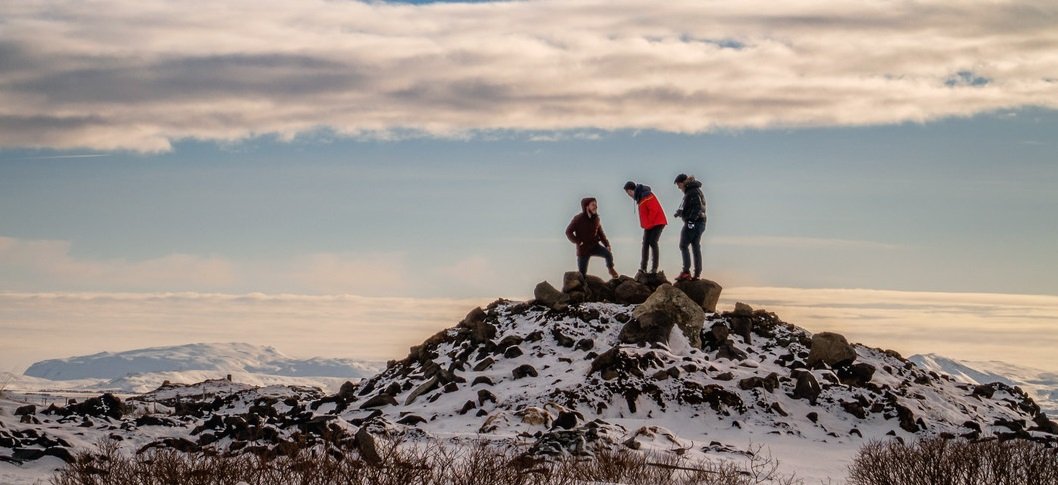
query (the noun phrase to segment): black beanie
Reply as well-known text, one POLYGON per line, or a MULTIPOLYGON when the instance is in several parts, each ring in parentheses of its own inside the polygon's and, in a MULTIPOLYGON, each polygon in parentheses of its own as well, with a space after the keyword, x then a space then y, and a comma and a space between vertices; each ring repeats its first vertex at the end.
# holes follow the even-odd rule
POLYGON ((681 173, 675 178, 674 183, 680 183, 685 182, 688 178, 689 177, 685 174, 681 173))
POLYGON ((624 186, 624 190, 633 190, 637 187, 636 186, 635 182, 631 181, 628 181, 624 186))

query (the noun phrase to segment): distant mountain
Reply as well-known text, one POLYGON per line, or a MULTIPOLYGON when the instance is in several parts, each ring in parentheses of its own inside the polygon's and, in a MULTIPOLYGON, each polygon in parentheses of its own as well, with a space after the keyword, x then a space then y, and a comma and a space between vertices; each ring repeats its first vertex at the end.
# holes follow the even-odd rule
MULTIPOLYGON (((285 384, 298 385, 317 385, 326 389, 337 386, 346 380, 355 381, 374 374, 384 367, 383 363, 358 361, 350 359, 328 358, 295 359, 281 353, 273 347, 252 345, 245 343, 198 343, 176 346, 147 348, 120 352, 104 352, 90 355, 40 361, 30 366, 24 373, 26 377, 55 381, 52 386, 84 388, 88 387, 136 392, 143 392, 156 387, 166 380, 182 383, 200 382, 205 379, 223 378, 230 373, 237 382, 257 385, 285 384)), ((26 383, 42 384, 29 378, 26 383)))
POLYGON ((962 361, 931 353, 922 355, 914 355, 908 358, 921 368, 939 373, 947 374, 962 382, 974 384, 984 384, 999 382, 1007 385, 1020 387, 1034 399, 1049 416, 1058 416, 1058 373, 1018 366, 1000 361, 962 361))

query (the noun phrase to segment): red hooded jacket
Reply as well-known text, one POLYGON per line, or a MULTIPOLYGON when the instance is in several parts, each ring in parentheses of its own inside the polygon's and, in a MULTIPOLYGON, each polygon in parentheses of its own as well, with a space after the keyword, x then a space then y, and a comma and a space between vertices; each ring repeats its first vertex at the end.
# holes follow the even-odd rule
POLYGON ((634 194, 634 198, 637 202, 640 224, 643 229, 649 229, 661 225, 667 225, 667 219, 663 209, 660 203, 649 187, 644 185, 638 185, 635 190, 634 194))

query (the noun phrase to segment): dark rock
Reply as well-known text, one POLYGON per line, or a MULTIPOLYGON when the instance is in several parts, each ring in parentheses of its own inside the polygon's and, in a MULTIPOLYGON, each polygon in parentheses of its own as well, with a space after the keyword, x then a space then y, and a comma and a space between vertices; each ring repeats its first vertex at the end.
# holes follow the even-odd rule
POLYGON ((660 311, 655 311, 630 320, 623 326, 618 338, 620 342, 633 344, 644 343, 667 343, 670 335, 671 329, 676 323, 668 317, 668 313, 660 311))
POLYGON ((521 356, 525 353, 517 346, 512 346, 507 349, 504 353, 504 357, 508 359, 513 359, 521 356))
POLYGON ((717 303, 721 294, 722 288, 719 284, 713 281, 704 279, 693 281, 688 280, 675 282, 674 287, 682 291, 706 313, 715 313, 717 303))
POLYGON ((806 416, 807 419, 814 423, 818 423, 819 416, 818 413, 813 411, 814 412, 809 412, 806 416))
POLYGON ((486 357, 479 361, 473 368, 474 371, 479 372, 483 371, 487 369, 495 363, 494 359, 490 357, 486 357))
POLYGON ((578 271, 570 271, 563 274, 563 283, 562 292, 567 294, 575 292, 587 293, 587 285, 584 276, 578 271))
POLYGON ((730 329, 724 323, 716 322, 711 327, 709 331, 703 333, 702 348, 713 350, 717 349, 729 339, 730 329))
POLYGON ((734 379, 734 375, 730 372, 725 372, 715 376, 714 379, 720 381, 730 381, 734 379))
MULTIPOLYGON (((431 378, 411 392, 405 402, 405 406, 414 402, 417 398, 438 388, 440 384, 440 379, 436 376, 431 378)), ((366 407, 366 404, 360 408, 366 407)))
POLYGON ((734 309, 732 313, 739 316, 751 317, 754 312, 753 308, 749 305, 742 302, 736 302, 734 309))
POLYGON ((648 298, 633 311, 633 316, 641 321, 647 314, 662 313, 683 332, 691 346, 695 348, 701 348, 701 331, 703 326, 705 315, 701 308, 684 293, 670 285, 664 285, 655 290, 648 298))
POLYGON ((394 405, 393 406, 398 404, 394 397, 388 394, 382 393, 371 398, 365 402, 360 407, 360 409, 364 409, 394 405))
POLYGON ((824 363, 832 367, 845 366, 850 365, 856 359, 857 355, 853 346, 849 344, 845 337, 839 334, 830 332, 822 332, 813 335, 811 342, 811 349, 806 362, 810 367, 814 366, 819 363, 824 363))
POLYGON ((150 415, 145 415, 135 419, 135 424, 137 427, 148 426, 159 426, 172 427, 181 426, 177 422, 167 418, 150 415))
POLYGON ((635 281, 644 285, 653 290, 660 286, 670 283, 663 270, 656 273, 651 273, 641 272, 636 274, 635 281))
POLYGON ((381 453, 385 451, 388 446, 385 434, 385 427, 384 422, 377 419, 365 421, 354 435, 354 441, 361 458, 367 463, 374 466, 380 465, 383 461, 381 453))
POLYGON ((345 381, 341 386, 337 394, 337 396, 343 399, 350 400, 355 399, 358 385, 353 383, 349 381, 345 381))
POLYGON ((474 379, 471 385, 472 387, 480 384, 484 384, 490 386, 494 385, 494 382, 487 376, 479 376, 474 379))
POLYGON ((807 399, 811 404, 815 404, 818 397, 822 390, 816 378, 811 372, 804 370, 798 370, 793 372, 796 382, 793 397, 797 399, 807 399))
POLYGON ((494 393, 486 389, 482 389, 477 392, 478 400, 478 404, 482 406, 487 402, 498 403, 497 398, 494 393))
POLYGON ((741 337, 744 343, 748 344, 752 344, 752 336, 754 325, 754 321, 752 316, 744 316, 736 313, 727 318, 731 326, 731 331, 732 333, 741 337))
POLYGON ((749 377, 739 381, 739 389, 748 390, 756 388, 763 388, 769 392, 774 392, 775 389, 779 387, 779 380, 777 374, 771 373, 765 379, 758 376, 749 377))
POLYGON ((496 336, 496 328, 491 324, 487 322, 487 314, 479 306, 468 314, 459 324, 456 328, 469 330, 470 338, 471 342, 475 344, 481 344, 489 341, 496 336))
POLYGON ((586 351, 591 350, 594 346, 594 340, 590 338, 584 338, 576 342, 575 347, 577 350, 586 351))
POLYGON ((451 393, 457 391, 459 388, 458 384, 454 382, 450 383, 446 384, 443 389, 444 394, 445 393, 451 393))
POLYGON ((1044 413, 1040 413, 1034 418, 1034 422, 1036 425, 1038 430, 1044 433, 1055 435, 1058 435, 1058 423, 1048 418, 1048 416, 1044 413))
POLYGON ((980 385, 975 385, 972 394, 974 396, 990 399, 992 398, 997 388, 992 384, 982 384, 980 385))
POLYGON ((842 384, 855 387, 862 387, 871 381, 876 370, 873 365, 865 363, 855 363, 850 366, 846 366, 837 368, 837 374, 842 384))
POLYGON ((788 412, 781 406, 779 402, 774 402, 770 405, 769 410, 781 416, 785 417, 789 416, 788 412))
POLYGON ((554 421, 551 429, 560 428, 567 429, 572 429, 576 427, 578 423, 578 413, 569 411, 562 411, 554 421))
POLYGON ((496 345, 497 352, 502 352, 511 347, 519 345, 525 340, 523 338, 517 335, 508 335, 499 341, 496 345))
POLYGON ((409 414, 399 419, 396 424, 399 424, 409 426, 415 426, 421 423, 427 422, 427 420, 422 417, 413 414, 409 414))
POLYGON ((463 415, 472 410, 477 408, 475 401, 468 400, 458 412, 458 414, 463 415))
POLYGON ((682 401, 691 404, 707 403, 716 411, 726 413, 727 408, 735 409, 740 413, 745 412, 745 406, 741 398, 736 394, 727 390, 722 386, 713 384, 707 385, 702 385, 692 381, 683 381, 679 396, 682 401))
POLYGON ((114 419, 120 419, 127 411, 127 409, 121 400, 112 394, 107 393, 97 397, 90 398, 81 403, 73 404, 66 407, 67 412, 84 416, 107 417, 114 419))
POLYGON ((565 335, 556 327, 552 327, 551 332, 552 336, 557 342, 559 346, 564 347, 573 347, 576 341, 572 338, 565 335))
POLYGON ((563 311, 568 308, 570 301, 570 297, 566 294, 555 289, 550 283, 543 281, 536 286, 534 290, 534 297, 540 304, 557 311, 563 311))
POLYGON ((22 462, 37 460, 45 456, 44 451, 45 450, 28 448, 14 448, 12 451, 11 458, 17 461, 22 462))
POLYGON ((587 290, 587 298, 589 301, 602 302, 614 302, 616 298, 614 291, 608 284, 598 277, 589 275, 586 280, 587 290))
POLYGON ((867 411, 864 409, 863 405, 856 401, 842 401, 841 404, 842 408, 848 413, 853 415, 860 419, 866 419, 868 415, 867 411))
POLYGON ((748 355, 743 351, 735 346, 733 342, 729 339, 719 347, 716 355, 717 359, 722 359, 742 361, 748 358, 748 355))
POLYGON ((36 406, 32 404, 19 407, 15 410, 14 416, 32 415, 36 413, 36 406))
POLYGON ((614 291, 614 297, 617 303, 626 304, 641 304, 647 300, 651 294, 651 289, 644 285, 633 280, 629 280, 621 283, 614 291))
POLYGON ((523 364, 513 369, 512 374, 515 380, 520 379, 526 377, 538 377, 538 372, 532 365, 528 364, 523 364))
POLYGON ((74 456, 67 448, 61 447, 49 447, 44 450, 43 454, 46 456, 51 456, 56 457, 62 460, 67 463, 73 463, 76 461, 74 456))

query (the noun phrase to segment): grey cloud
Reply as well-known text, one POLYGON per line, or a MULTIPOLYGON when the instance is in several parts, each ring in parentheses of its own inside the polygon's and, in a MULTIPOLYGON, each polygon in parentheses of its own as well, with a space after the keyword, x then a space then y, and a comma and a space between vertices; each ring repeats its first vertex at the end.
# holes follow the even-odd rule
POLYGON ((422 6, 310 0, 275 4, 267 9, 239 0, 194 8, 178 3, 113 0, 91 5, 53 1, 10 5, 0 39, 0 147, 27 146, 155 151, 168 149, 172 141, 187 138, 228 141, 271 132, 287 137, 322 127, 342 135, 375 136, 409 133, 431 136, 481 136, 491 130, 652 129, 686 134, 726 129, 881 124, 934 119, 1029 106, 1058 107, 1052 80, 1058 65, 1058 4, 1036 0, 982 4, 950 0, 879 5, 825 0, 804 3, 742 2, 661 3, 632 0, 573 2, 546 1, 422 6))

